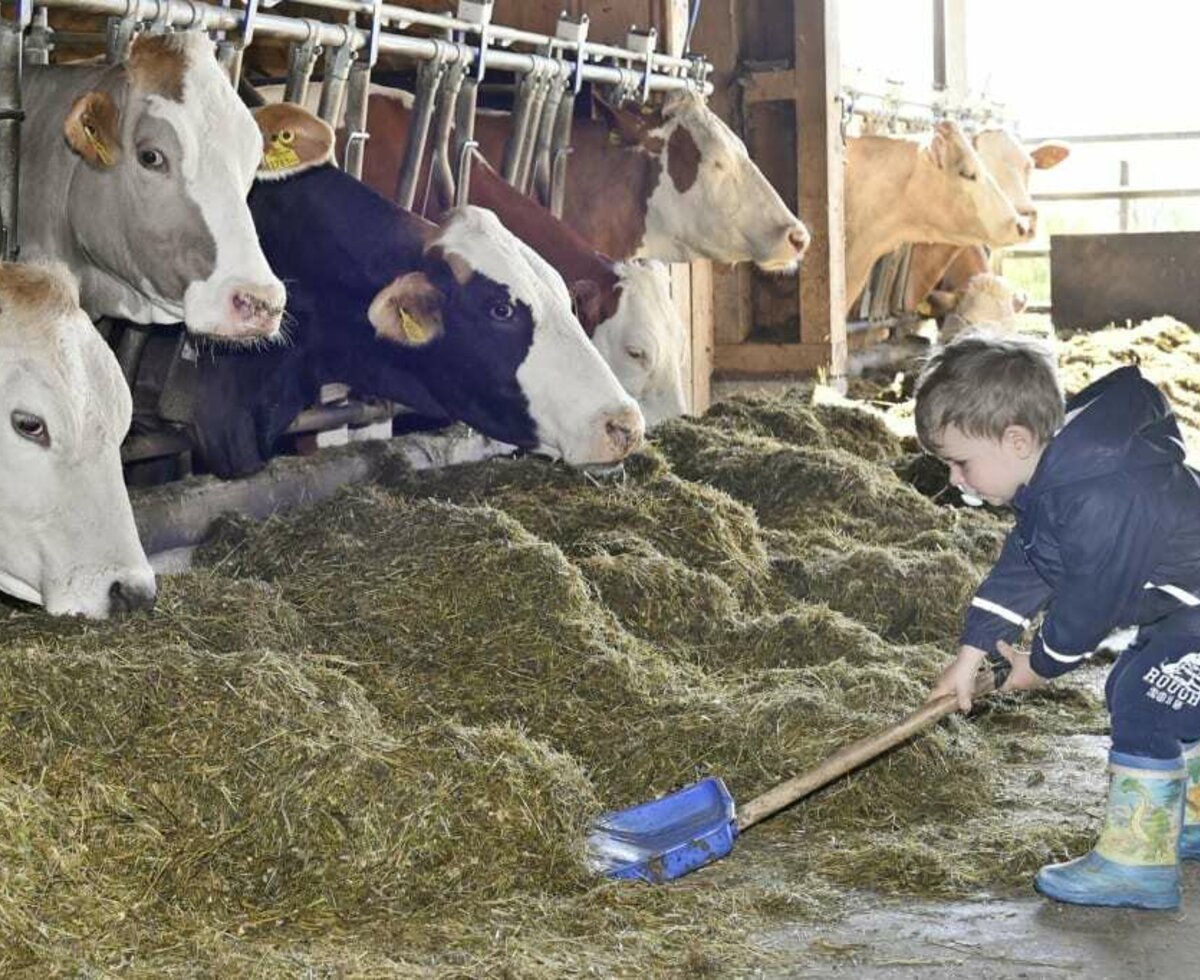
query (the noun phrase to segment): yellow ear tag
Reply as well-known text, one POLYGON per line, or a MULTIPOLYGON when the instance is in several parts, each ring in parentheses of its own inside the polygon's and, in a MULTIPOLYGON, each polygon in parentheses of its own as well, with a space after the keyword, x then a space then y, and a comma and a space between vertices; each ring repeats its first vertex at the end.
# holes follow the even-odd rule
POLYGON ((107 167, 113 165, 114 161, 110 152, 104 143, 97 135, 93 127, 85 124, 83 130, 85 136, 103 165, 107 167))
POLYGON ((430 332, 427 327, 412 316, 406 310, 400 309, 400 332, 408 343, 415 345, 420 345, 425 343, 429 340, 430 332))
POLYGON ((934 313, 931 305, 926 299, 917 304, 915 311, 918 315, 927 318, 933 317, 934 313))
POLYGON ((618 132, 614 130, 610 130, 608 133, 608 139, 611 144, 615 145, 619 145, 623 142, 622 138, 618 132))
POLYGON ((301 161, 299 156, 292 147, 294 140, 294 134, 289 130, 284 130, 270 140, 270 145, 264 156, 264 166, 266 170, 273 171, 288 169, 299 165, 301 161))

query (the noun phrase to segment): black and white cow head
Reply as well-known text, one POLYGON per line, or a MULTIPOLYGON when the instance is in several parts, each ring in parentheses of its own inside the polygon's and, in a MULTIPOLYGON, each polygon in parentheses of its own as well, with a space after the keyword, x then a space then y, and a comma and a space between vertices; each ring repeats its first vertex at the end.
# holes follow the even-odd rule
POLYGON ((428 238, 422 268, 399 276, 373 299, 368 315, 378 338, 400 347, 416 359, 424 386, 453 414, 493 438, 560 457, 571 465, 607 464, 621 460, 641 444, 645 423, 636 402, 625 392, 576 319, 564 281, 539 255, 505 229, 492 212, 470 205, 449 212, 428 238))

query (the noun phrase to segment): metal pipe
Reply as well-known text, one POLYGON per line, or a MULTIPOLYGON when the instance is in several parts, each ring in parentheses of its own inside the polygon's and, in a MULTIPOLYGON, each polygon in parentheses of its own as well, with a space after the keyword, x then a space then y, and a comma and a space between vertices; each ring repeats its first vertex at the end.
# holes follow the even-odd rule
MULTIPOLYGON (((417 181, 424 156, 426 142, 440 82, 445 69, 445 61, 439 60, 421 62, 418 70, 413 109, 413 115, 397 185, 396 203, 407 211, 412 209, 417 181)), ((455 49, 451 46, 442 44, 442 48, 455 49)))
POLYGON ((569 97, 564 97, 559 106, 556 122, 552 151, 550 185, 547 206, 555 216, 561 219, 564 205, 567 167, 572 150, 571 143, 571 135, 574 113, 574 99, 569 97))
POLYGON ((559 121, 559 110, 564 101, 566 80, 556 75, 549 80, 531 159, 530 171, 524 188, 528 194, 531 185, 539 202, 548 207, 550 202, 552 167, 551 154, 559 121))
POLYGON ((322 50, 318 42, 319 28, 316 21, 306 21, 310 28, 310 35, 304 40, 289 47, 288 72, 283 101, 298 105, 304 105, 306 100, 313 67, 322 50))
POLYGON ((550 73, 549 64, 540 76, 532 76, 535 80, 528 123, 521 146, 514 184, 523 193, 528 193, 532 169, 534 151, 541 129, 542 117, 553 77, 550 73))
POLYGON ((290 435, 326 431, 348 425, 358 426, 392 419, 402 409, 398 404, 388 401, 350 401, 343 405, 331 406, 317 406, 303 410, 285 431, 284 435, 290 435))
POLYGON ((4 20, 0 25, 0 225, 0 253, 5 261, 15 261, 19 254, 19 200, 18 193, 20 174, 20 128, 24 114, 21 108, 21 85, 23 37, 21 24, 4 20))
POLYGON ((455 189, 454 206, 469 204, 471 170, 468 162, 464 168, 464 154, 469 154, 470 148, 478 145, 474 138, 475 115, 479 81, 472 76, 464 79, 456 105, 453 147, 453 156, 457 164, 457 180, 455 189))
POLYGON ((1173 198, 1200 197, 1200 188, 1119 188, 1081 191, 1043 192, 1030 195, 1036 201, 1074 201, 1160 199, 1173 198))
MULTIPOLYGON (((451 131, 456 111, 457 101, 465 73, 465 65, 459 61, 448 67, 440 88, 433 136, 432 155, 426 199, 431 187, 441 204, 448 205, 455 199, 455 179, 450 154, 451 131)), ((427 213, 427 200, 421 209, 422 213, 427 213)))
POLYGON ((521 159, 531 120, 532 106, 535 95, 535 89, 540 80, 543 63, 540 58, 534 63, 534 70, 519 81, 509 138, 506 143, 501 166, 501 174, 506 181, 516 185, 521 159))
POLYGON ((345 118, 347 133, 344 164, 344 171, 357 179, 361 180, 365 142, 369 137, 367 127, 368 99, 371 67, 365 62, 357 62, 351 67, 347 90, 347 100, 345 118))
POLYGON ((326 49, 324 70, 317 115, 336 130, 339 124, 346 84, 348 80, 356 46, 352 42, 356 39, 352 38, 342 45, 326 49))
POLYGON ((1059 140, 1073 144, 1094 143, 1115 143, 1157 141, 1173 141, 1180 140, 1191 141, 1200 140, 1200 131, 1167 131, 1163 132, 1152 132, 1111 134, 1048 136, 1021 138, 1024 144, 1031 145, 1053 140, 1059 140))
MULTIPOLYGON (((40 6, 68 8, 84 12, 121 15, 129 8, 137 19, 151 20, 161 13, 158 22, 207 30, 235 30, 240 22, 239 12, 192 0, 35 0, 40 6)), ((434 60, 445 43, 437 39, 385 33, 379 37, 379 50, 421 61, 434 60)), ((655 55, 654 64, 667 68, 679 68, 689 73, 683 75, 653 74, 650 87, 654 91, 700 90, 709 95, 713 89, 711 82, 699 83, 692 74, 695 65, 687 61, 655 55)), ((309 38, 311 28, 302 19, 260 13, 256 19, 255 33, 299 41, 309 38)), ((488 67, 524 74, 531 72, 540 56, 492 48, 488 54, 488 67)), ((350 36, 356 50, 369 42, 368 31, 322 22, 317 39, 323 47, 338 47, 350 36)), ((469 23, 384 6, 381 16, 387 21, 408 20, 412 23, 431 23, 460 30, 472 30, 469 23)), ((623 70, 614 66, 589 63, 582 68, 583 80, 610 85, 619 84, 624 78, 623 70)), ((515 40, 546 45, 551 39, 542 36, 504 30, 492 25, 488 31, 493 40, 515 40)), ((631 52, 587 42, 587 51, 590 57, 619 57, 630 60, 631 52)), ((446 59, 451 62, 468 54, 474 58, 474 47, 462 46, 463 55, 456 51, 446 59)), ((374 4, 363 3, 360 10, 371 13, 374 4)), ((570 47, 569 42, 555 42, 563 47, 570 47)), ((712 67, 705 64, 705 75, 712 67)))

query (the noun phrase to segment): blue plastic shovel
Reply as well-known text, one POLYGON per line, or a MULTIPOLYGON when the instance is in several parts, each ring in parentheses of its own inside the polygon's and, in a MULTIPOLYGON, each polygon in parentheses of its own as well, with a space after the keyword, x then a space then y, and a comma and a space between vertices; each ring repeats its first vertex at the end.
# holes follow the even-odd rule
MULTIPOLYGON (((921 707, 895 726, 845 746, 817 766, 790 779, 754 799, 739 809, 721 778, 710 777, 653 801, 604 814, 594 823, 588 841, 589 862, 594 870, 611 878, 640 879, 655 883, 676 879, 729 854, 739 833, 902 743, 957 709, 956 696, 948 695, 921 707)), ((1001 686, 1009 673, 1009 664, 996 654, 989 670, 981 671, 974 691, 978 698, 1001 686)))

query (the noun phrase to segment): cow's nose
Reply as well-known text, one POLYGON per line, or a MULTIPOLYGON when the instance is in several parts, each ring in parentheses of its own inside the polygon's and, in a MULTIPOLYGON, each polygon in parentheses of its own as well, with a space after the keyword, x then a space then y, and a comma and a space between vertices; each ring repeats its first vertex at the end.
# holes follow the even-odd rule
POLYGON ((812 237, 803 225, 797 225, 790 230, 787 235, 787 240, 794 250, 798 258, 803 256, 809 245, 812 237))
POLYGON ((1032 227, 1027 218, 1019 217, 1016 221, 1017 232, 1020 238, 1025 239, 1031 238, 1033 234, 1032 227))
POLYGON ((619 413, 608 418, 605 423, 605 430, 608 441, 617 459, 623 459, 639 447, 644 439, 644 421, 639 409, 635 406, 623 410, 619 413))
POLYGON ((117 616, 140 610, 148 610, 154 607, 156 599, 156 587, 152 581, 149 585, 116 579, 112 582, 109 589, 109 616, 117 616))
POLYGON ((232 286, 230 302, 237 324, 237 332, 247 336, 271 336, 278 330, 286 301, 286 291, 280 282, 269 284, 237 283, 232 286))
POLYGON ((1036 234, 1038 215, 1036 210, 1021 212, 1027 223, 1029 231, 1028 233, 1031 238, 1036 234))

